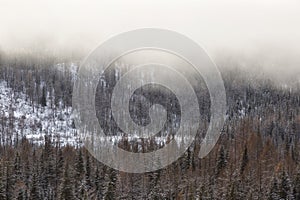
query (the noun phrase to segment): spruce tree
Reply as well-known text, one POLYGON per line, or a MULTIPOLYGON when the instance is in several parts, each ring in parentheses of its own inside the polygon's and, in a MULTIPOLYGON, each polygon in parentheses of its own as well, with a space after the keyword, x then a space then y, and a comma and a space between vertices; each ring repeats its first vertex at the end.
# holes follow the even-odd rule
POLYGON ((57 200, 58 194, 62 193, 61 192, 60 189, 59 185, 60 186, 63 179, 64 160, 62 150, 63 149, 59 148, 58 153, 56 160, 56 171, 55 188, 55 196, 57 200))
POLYGON ((91 166, 89 154, 87 151, 86 155, 86 159, 85 174, 85 185, 87 189, 90 189, 91 187, 91 179, 90 181, 91 177, 91 166))
POLYGON ((114 169, 110 169, 110 171, 108 175, 109 180, 108 185, 107 191, 105 195, 105 200, 111 200, 116 199, 116 192, 115 194, 117 178, 116 171, 114 169))
POLYGON ((219 175, 222 170, 226 167, 226 163, 227 163, 225 150, 223 146, 221 146, 221 147, 218 158, 217 163, 216 174, 219 175))
POLYGON ((229 200, 236 200, 237 199, 236 194, 236 188, 235 183, 233 183, 229 186, 231 187, 228 187, 227 192, 226 199, 229 200))
POLYGON ((69 173, 69 169, 70 171, 69 167, 68 162, 65 166, 63 182, 61 194, 61 200, 67 200, 74 199, 73 186, 72 188, 73 183, 72 183, 70 174, 69 173))
POLYGON ((287 173, 284 170, 281 175, 281 179, 279 191, 280 191, 280 198, 283 199, 291 199, 292 193, 291 182, 289 178, 287 173))
POLYGON ((246 145, 245 147, 242 159, 241 167, 240 171, 242 175, 247 165, 249 160, 248 156, 248 152, 247 147, 246 145))
POLYGON ((279 185, 276 177, 275 179, 274 177, 273 181, 272 186, 269 193, 269 198, 267 199, 272 200, 279 200, 280 198, 279 185))
POLYGON ((298 172, 295 178, 294 183, 294 191, 293 191, 295 199, 298 199, 296 200, 300 199, 300 172, 298 172))
POLYGON ((84 172, 84 163, 81 149, 79 149, 79 152, 77 157, 75 161, 76 179, 78 180, 82 180, 84 172))
POLYGON ((41 101, 40 102, 43 107, 46 107, 47 105, 46 92, 46 88, 44 85, 42 89, 42 94, 41 101))
POLYGON ((6 199, 6 192, 5 177, 5 172, 3 167, 1 165, 0 167, 0 199, 6 199))
POLYGON ((31 188, 30 193, 30 198, 28 199, 33 200, 40 199, 40 195, 39 188, 40 188, 38 182, 37 176, 35 172, 33 175, 31 188))
POLYGON ((102 195, 101 190, 101 185, 100 174, 98 166, 95 173, 95 181, 96 193, 96 197, 97 199, 101 199, 102 195))
MULTIPOLYGON (((9 168, 11 167, 6 167, 6 199, 13 199, 13 198, 15 194, 15 190, 14 192, 15 186, 15 177, 14 175, 9 168)), ((9 163, 8 166, 10 165, 9 163)))
POLYGON ((75 193, 78 198, 83 197, 85 191, 84 184, 84 171, 85 173, 84 167, 84 163, 83 158, 82 151, 80 148, 78 151, 78 155, 76 156, 75 163, 75 188, 77 188, 75 192, 75 193))
POLYGON ((20 179, 21 177, 21 162, 20 157, 18 152, 17 152, 14 163, 14 172, 16 180, 20 179))

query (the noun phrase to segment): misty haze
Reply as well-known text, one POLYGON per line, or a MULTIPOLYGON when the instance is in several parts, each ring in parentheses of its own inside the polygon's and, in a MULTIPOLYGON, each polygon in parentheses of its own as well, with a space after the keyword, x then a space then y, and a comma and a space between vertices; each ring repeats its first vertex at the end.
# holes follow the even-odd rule
MULTIPOLYGON (((300 200, 300 3, 296 1, 269 0, 246 2, 230 0, 220 2, 214 1, 166 1, 162 2, 142 1, 68 1, 16 1, 0 1, 0 200, 21 199, 176 199, 241 199, 300 200), (106 137, 101 136, 91 127, 84 127, 84 134, 79 126, 82 120, 74 110, 75 88, 84 98, 90 92, 84 86, 77 84, 84 63, 100 44, 120 33, 147 27, 153 27, 175 31, 195 41, 203 48, 217 68, 223 81, 226 94, 226 105, 225 122, 219 131, 220 137, 207 156, 200 158, 199 153, 212 119, 212 102, 206 81, 189 62, 171 53, 151 49, 132 52, 121 56, 100 73, 91 75, 100 79, 92 89, 96 98, 87 100, 91 107, 80 107, 81 111, 94 117, 106 137), (194 122, 184 127, 184 137, 177 134, 183 124, 183 108, 187 105, 181 105, 179 96, 169 87, 160 84, 148 83, 129 93, 130 85, 122 87, 117 84, 141 63, 155 63, 156 59, 161 59, 181 75, 194 91, 199 112, 196 129, 194 122), (90 151, 89 146, 102 150, 113 146, 124 151, 139 155, 155 153, 167 147, 173 140, 178 153, 184 148, 184 154, 167 166, 143 173, 130 173, 112 168, 99 160, 96 154, 90 151), (144 138, 139 131, 127 133, 133 125, 141 127, 140 131, 155 122, 159 124, 153 132, 144 133, 144 138), (112 99, 121 104, 128 100, 128 112, 112 108, 112 99), (116 86, 121 88, 122 95, 113 99, 116 86), (197 129, 194 137, 188 132, 197 129), (191 140, 192 144, 185 148, 186 143, 191 140), (128 122, 125 113, 133 120, 128 122), (152 116, 160 117, 156 121, 152 116), (84 140, 92 140, 90 144, 84 140)), ((140 80, 163 79, 173 80, 173 75, 162 71, 155 76, 140 69, 137 73, 141 76, 140 80)), ((163 160, 145 160, 145 163, 152 161, 154 166, 162 166, 163 160)), ((174 80, 173 89, 179 88, 186 83, 174 80)), ((128 163, 137 169, 144 163, 128 163)), ((193 94, 183 97, 191 104, 193 94)), ((111 57, 114 52, 107 52, 107 59, 111 57)), ((163 159, 171 159, 172 152, 163 159)))

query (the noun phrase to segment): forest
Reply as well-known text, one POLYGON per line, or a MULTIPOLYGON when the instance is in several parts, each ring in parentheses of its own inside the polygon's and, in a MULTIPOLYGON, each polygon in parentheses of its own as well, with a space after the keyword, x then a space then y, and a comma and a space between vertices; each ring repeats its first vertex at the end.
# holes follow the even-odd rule
MULTIPOLYGON (((289 200, 300 200, 300 83, 290 86, 277 84, 270 78, 262 78, 241 70, 237 67, 232 69, 220 68, 225 85, 227 97, 227 115, 220 139, 208 156, 202 159, 198 158, 201 140, 209 122, 209 98, 206 87, 199 88, 199 103, 202 114, 202 127, 193 143, 181 158, 165 168, 152 172, 140 174, 126 173, 112 169, 95 159, 79 140, 71 113, 73 85, 80 62, 70 58, 59 58, 48 56, 21 53, 11 55, 0 54, 0 89, 1 95, 0 132, 0 200, 76 199, 171 199, 197 199, 201 200, 212 199, 244 200, 248 199, 289 200)), ((151 139, 142 143, 127 140, 118 141, 118 145, 124 149, 134 152, 141 151, 138 145, 145 145, 151 150, 162 148, 164 144, 151 139)), ((100 93, 113 86, 116 79, 116 73, 110 70, 107 74, 108 82, 98 88, 100 93)), ((104 127, 109 125, 102 122, 109 120, 106 115, 101 114, 97 116, 104 127)))

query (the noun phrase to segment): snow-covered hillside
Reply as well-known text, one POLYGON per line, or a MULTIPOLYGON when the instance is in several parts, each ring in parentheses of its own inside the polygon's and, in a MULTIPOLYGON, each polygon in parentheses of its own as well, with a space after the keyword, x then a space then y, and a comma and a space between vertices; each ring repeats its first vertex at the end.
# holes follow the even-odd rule
POLYGON ((77 136, 75 127, 73 122, 72 111, 71 107, 62 108, 62 106, 54 108, 49 106, 52 105, 47 101, 47 106, 35 105, 33 106, 27 99, 25 94, 18 92, 13 92, 11 88, 7 87, 7 83, 4 81, 0 81, 0 111, 1 109, 0 118, 1 142, 10 141, 16 141, 24 136, 34 143, 43 143, 45 134, 51 136, 51 140, 55 143, 59 142, 61 145, 72 144, 72 145, 79 144, 79 139, 77 136))

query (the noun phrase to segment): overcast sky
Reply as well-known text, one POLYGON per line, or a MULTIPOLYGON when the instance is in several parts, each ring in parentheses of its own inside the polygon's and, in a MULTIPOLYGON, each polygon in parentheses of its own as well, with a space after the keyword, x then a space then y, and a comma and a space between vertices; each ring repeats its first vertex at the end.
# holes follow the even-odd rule
POLYGON ((49 1, 41 0, 0 0, 0 48, 4 51, 15 49, 29 49, 37 46, 42 49, 70 51, 77 49, 89 52, 106 39, 121 32, 146 27, 167 28, 185 34, 203 46, 213 58, 221 52, 230 52, 253 57, 263 52, 262 59, 268 59, 267 63, 277 64, 281 58, 290 64, 283 66, 290 71, 299 69, 300 51, 300 1, 284 0, 253 0, 249 1, 237 0, 223 0, 219 1, 207 0, 167 0, 163 1, 147 0, 99 0, 95 1, 79 0, 53 0, 49 1))

